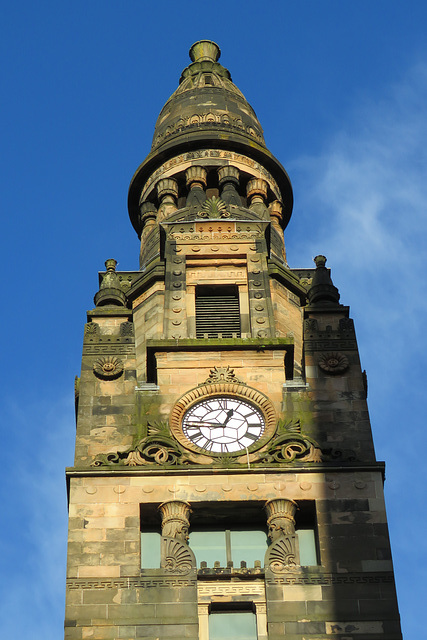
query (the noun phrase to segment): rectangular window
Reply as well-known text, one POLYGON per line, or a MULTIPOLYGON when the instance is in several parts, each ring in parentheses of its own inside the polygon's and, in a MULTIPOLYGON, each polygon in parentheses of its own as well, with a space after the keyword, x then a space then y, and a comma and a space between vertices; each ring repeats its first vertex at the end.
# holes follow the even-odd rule
POLYGON ((317 558, 316 547, 315 533, 313 529, 300 529, 296 531, 298 539, 300 559, 300 566, 310 566, 318 564, 317 558))
POLYGON ((234 285, 227 285, 225 286, 197 286, 195 298, 196 318, 196 338, 226 338, 241 337, 241 329, 238 287, 234 285))
POLYGON ((234 567, 240 567, 242 562, 245 562, 247 567, 253 568, 256 561, 260 561, 262 567, 264 562, 264 558, 267 548, 267 536, 265 531, 260 529, 228 529, 224 530, 196 530, 190 531, 190 536, 189 545, 195 554, 198 568, 202 562, 206 562, 209 568, 214 567, 215 562, 219 562, 219 567, 226 567, 229 562, 232 562, 234 567))
POLYGON ((298 538, 298 542, 301 566, 313 566, 319 564, 319 556, 317 532, 315 501, 307 500, 298 501, 299 508, 296 515, 296 534, 298 538))
POLYGON ((141 568, 145 569, 160 568, 160 545, 161 537, 160 532, 150 531, 141 531, 141 568))
POLYGON ((140 504, 140 534, 141 556, 141 569, 160 569, 161 524, 157 504, 140 504))
POLYGON ((251 611, 215 611, 210 613, 209 618, 209 640, 257 640, 256 615, 251 611))

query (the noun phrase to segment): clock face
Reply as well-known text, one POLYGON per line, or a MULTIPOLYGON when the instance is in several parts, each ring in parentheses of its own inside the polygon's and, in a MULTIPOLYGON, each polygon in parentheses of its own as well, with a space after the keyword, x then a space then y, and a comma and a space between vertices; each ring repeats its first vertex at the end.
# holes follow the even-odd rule
POLYGON ((192 406, 184 415, 182 421, 182 430, 186 437, 195 445, 212 453, 225 454, 240 451, 248 448, 256 442, 262 435, 265 429, 265 422, 261 411, 248 402, 235 397, 219 396, 200 401, 192 406))

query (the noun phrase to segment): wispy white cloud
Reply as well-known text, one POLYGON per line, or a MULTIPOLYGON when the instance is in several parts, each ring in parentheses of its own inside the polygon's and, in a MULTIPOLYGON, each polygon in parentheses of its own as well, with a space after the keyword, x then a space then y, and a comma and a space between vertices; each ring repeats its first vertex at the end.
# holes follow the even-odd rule
MULTIPOLYGON (((391 332, 413 332, 409 341, 423 337, 423 328, 418 325, 419 315, 425 313, 427 306, 424 272, 427 259, 427 119, 425 115, 427 100, 427 64, 420 63, 409 71, 403 81, 389 88, 377 103, 367 101, 355 108, 350 118, 325 145, 324 150, 318 157, 301 157, 289 168, 296 179, 297 206, 295 212, 296 235, 289 246, 290 260, 301 265, 301 255, 307 264, 316 253, 326 253, 333 275, 342 292, 342 301, 364 310, 361 321, 365 318, 368 337, 370 325, 377 341, 379 333, 383 332, 384 340, 388 342, 391 332), (381 331, 373 325, 372 318, 381 323, 381 331)), ((399 339, 400 358, 408 357, 408 350, 399 339)))
POLYGON ((395 561, 405 635, 415 637, 423 633, 417 615, 424 585, 423 567, 426 555, 424 503, 425 495, 423 469, 417 453, 426 447, 425 406, 427 334, 424 327, 427 308, 426 272, 427 260, 427 60, 414 66, 401 81, 384 91, 376 102, 366 100, 363 104, 355 105, 353 113, 330 140, 326 141, 322 153, 315 157, 300 158, 289 166, 296 194, 294 230, 287 243, 289 260, 296 266, 308 266, 317 252, 327 255, 334 282, 340 289, 342 303, 351 305, 351 313, 355 320, 363 366, 367 368, 370 385, 370 411, 378 455, 387 461, 387 489, 390 493, 389 522, 396 552, 395 561), (402 518, 402 506, 409 500, 410 510, 402 518), (408 522, 412 541, 408 544, 408 522))

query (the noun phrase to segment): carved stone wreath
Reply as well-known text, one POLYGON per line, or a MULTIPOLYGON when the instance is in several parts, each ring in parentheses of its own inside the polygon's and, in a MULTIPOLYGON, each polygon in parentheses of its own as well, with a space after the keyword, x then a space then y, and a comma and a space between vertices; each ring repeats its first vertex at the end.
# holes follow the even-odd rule
POLYGON ((329 374, 337 374, 342 373, 348 369, 349 365, 348 358, 344 355, 338 352, 334 352, 332 353, 328 353, 322 354, 319 358, 318 362, 318 366, 324 371, 329 374))
POLYGON ((96 377, 102 379, 109 380, 117 378, 123 373, 124 366, 121 360, 114 356, 105 356, 97 359, 93 366, 93 371, 96 377))

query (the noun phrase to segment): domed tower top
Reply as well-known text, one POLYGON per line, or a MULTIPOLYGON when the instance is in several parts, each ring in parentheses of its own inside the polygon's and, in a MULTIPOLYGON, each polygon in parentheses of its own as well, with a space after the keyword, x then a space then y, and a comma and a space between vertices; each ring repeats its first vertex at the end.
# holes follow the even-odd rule
MULTIPOLYGON (((149 237, 158 225, 175 220, 191 220, 200 215, 205 200, 218 199, 216 203, 207 204, 212 218, 218 205, 218 217, 226 216, 236 219, 260 219, 272 223, 278 234, 282 235, 291 215, 293 203, 292 186, 284 168, 266 147, 261 126, 253 109, 231 79, 230 72, 218 62, 221 53, 217 44, 209 40, 201 40, 192 45, 189 52, 192 63, 183 70, 178 87, 163 107, 156 123, 151 152, 137 170, 130 184, 128 204, 131 221, 139 236, 149 237)), ((140 264, 146 264, 150 258, 144 249, 140 264)))
POLYGON ((218 134, 222 132, 255 141, 265 147, 262 129, 254 111, 240 91, 232 81, 230 72, 217 62, 221 54, 218 45, 211 41, 205 40, 194 43, 189 52, 192 63, 182 72, 179 86, 160 112, 155 128, 152 149, 159 149, 163 145, 184 135, 207 134, 218 134))

